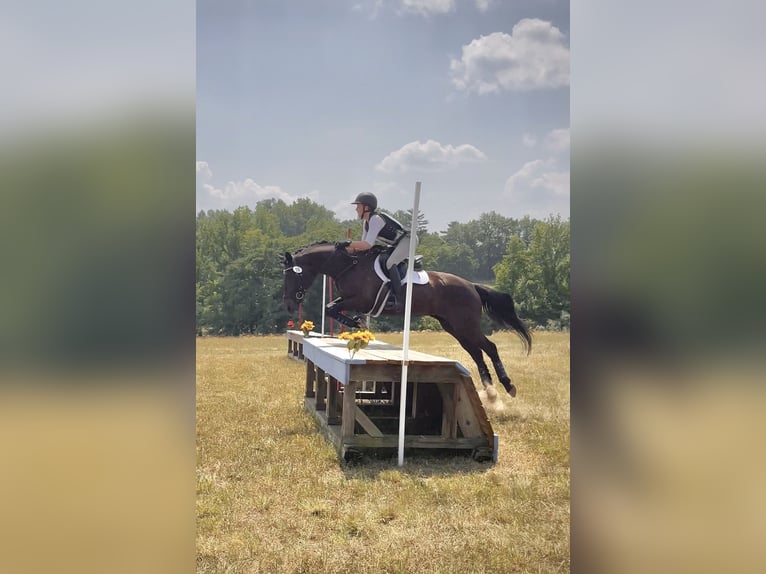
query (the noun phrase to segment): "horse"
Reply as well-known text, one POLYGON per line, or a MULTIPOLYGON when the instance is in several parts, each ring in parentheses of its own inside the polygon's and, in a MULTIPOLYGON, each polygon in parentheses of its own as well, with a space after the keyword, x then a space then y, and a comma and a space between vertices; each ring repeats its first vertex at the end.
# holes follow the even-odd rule
MULTIPOLYGON (((454 337, 476 362, 482 383, 491 399, 496 396, 489 370, 481 352, 487 353, 503 386, 513 398, 517 391, 499 358, 496 345, 483 334, 480 327, 482 309, 500 326, 513 330, 520 338, 528 355, 531 350, 532 339, 530 333, 516 313, 513 299, 510 295, 445 272, 427 271, 428 284, 412 284, 411 316, 433 316, 448 334, 454 337)), ((317 276, 322 274, 332 278, 341 296, 326 305, 326 310, 329 315, 348 327, 357 328, 361 326, 362 315, 346 316, 344 310, 368 315, 374 309, 383 282, 374 271, 374 261, 380 251, 375 248, 353 255, 345 251, 346 242, 336 243, 322 241, 300 248, 293 254, 286 252, 282 258, 284 278, 283 300, 288 313, 294 313, 317 276)), ((384 315, 402 315, 391 310, 383 310, 384 315)))

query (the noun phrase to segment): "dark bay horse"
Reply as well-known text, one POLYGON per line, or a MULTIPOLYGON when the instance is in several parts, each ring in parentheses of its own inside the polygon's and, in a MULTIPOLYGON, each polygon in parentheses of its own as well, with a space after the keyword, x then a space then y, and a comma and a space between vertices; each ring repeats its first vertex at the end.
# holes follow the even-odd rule
MULTIPOLYGON (((490 395, 493 391, 491 375, 481 352, 488 355, 503 386, 512 397, 517 392, 499 357, 496 346, 481 332, 480 323, 482 309, 499 325, 514 330, 529 354, 532 341, 530 333, 515 312, 513 299, 509 295, 449 273, 428 271, 428 284, 413 285, 411 316, 431 316, 437 319, 445 330, 457 340, 477 364, 482 383, 490 395)), ((326 306, 328 314, 347 326, 360 327, 360 316, 350 317, 343 314, 344 310, 360 313, 369 313, 375 304, 382 282, 372 267, 377 254, 375 249, 356 255, 349 254, 341 244, 319 242, 300 249, 293 254, 287 253, 283 256, 284 274, 284 301, 288 312, 293 313, 302 300, 306 291, 318 275, 323 274, 332 278, 341 296, 326 306)), ((384 315, 402 314, 384 311, 384 315)))

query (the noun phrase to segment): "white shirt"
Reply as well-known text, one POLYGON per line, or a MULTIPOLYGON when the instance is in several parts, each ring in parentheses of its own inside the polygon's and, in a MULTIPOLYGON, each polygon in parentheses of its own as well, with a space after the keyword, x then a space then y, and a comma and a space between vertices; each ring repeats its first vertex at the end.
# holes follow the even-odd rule
POLYGON ((365 226, 363 221, 362 230, 362 241, 365 241, 371 245, 373 245, 377 239, 378 235, 385 225, 385 220, 377 214, 373 214, 370 218, 368 228, 365 232, 365 226))

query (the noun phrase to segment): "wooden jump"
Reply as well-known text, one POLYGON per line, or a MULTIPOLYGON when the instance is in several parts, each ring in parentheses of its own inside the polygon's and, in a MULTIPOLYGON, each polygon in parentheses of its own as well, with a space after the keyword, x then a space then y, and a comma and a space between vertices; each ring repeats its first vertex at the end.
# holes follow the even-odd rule
MULTIPOLYGON (((369 449, 396 449, 398 444, 399 413, 403 351, 400 347, 373 340, 366 349, 358 351, 352 359, 344 341, 319 335, 304 337, 301 331, 288 331, 288 355, 293 359, 306 361, 305 408, 314 415, 321 429, 335 447, 342 459, 349 460, 369 449)), ((468 370, 456 361, 410 350, 409 355, 404 449, 450 449, 470 451, 475 459, 497 461, 498 437, 493 431, 468 370)))
MULTIPOLYGON (((303 353, 303 342, 306 337, 301 330, 286 330, 287 346, 287 353, 289 358, 302 362, 305 360, 303 353)), ((311 331, 308 336, 312 338, 316 337, 318 338, 327 337, 325 335, 311 331)))
POLYGON ((287 353, 289 358, 299 361, 304 361, 303 350, 303 339, 305 338, 301 330, 289 330, 286 332, 287 344, 287 353))

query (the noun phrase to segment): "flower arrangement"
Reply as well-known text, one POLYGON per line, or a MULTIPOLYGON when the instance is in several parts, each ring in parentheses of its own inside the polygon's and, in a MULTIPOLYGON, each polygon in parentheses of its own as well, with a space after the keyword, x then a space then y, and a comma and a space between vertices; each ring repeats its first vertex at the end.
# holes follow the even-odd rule
POLYGON ((360 330, 362 331, 348 332, 344 332, 339 335, 339 339, 347 341, 347 347, 352 358, 357 351, 366 347, 371 340, 375 340, 374 335, 368 330, 360 330))
POLYGON ((313 330, 314 328, 314 324, 312 321, 306 320, 300 325, 300 328, 303 332, 304 336, 308 336, 309 332, 313 330))

